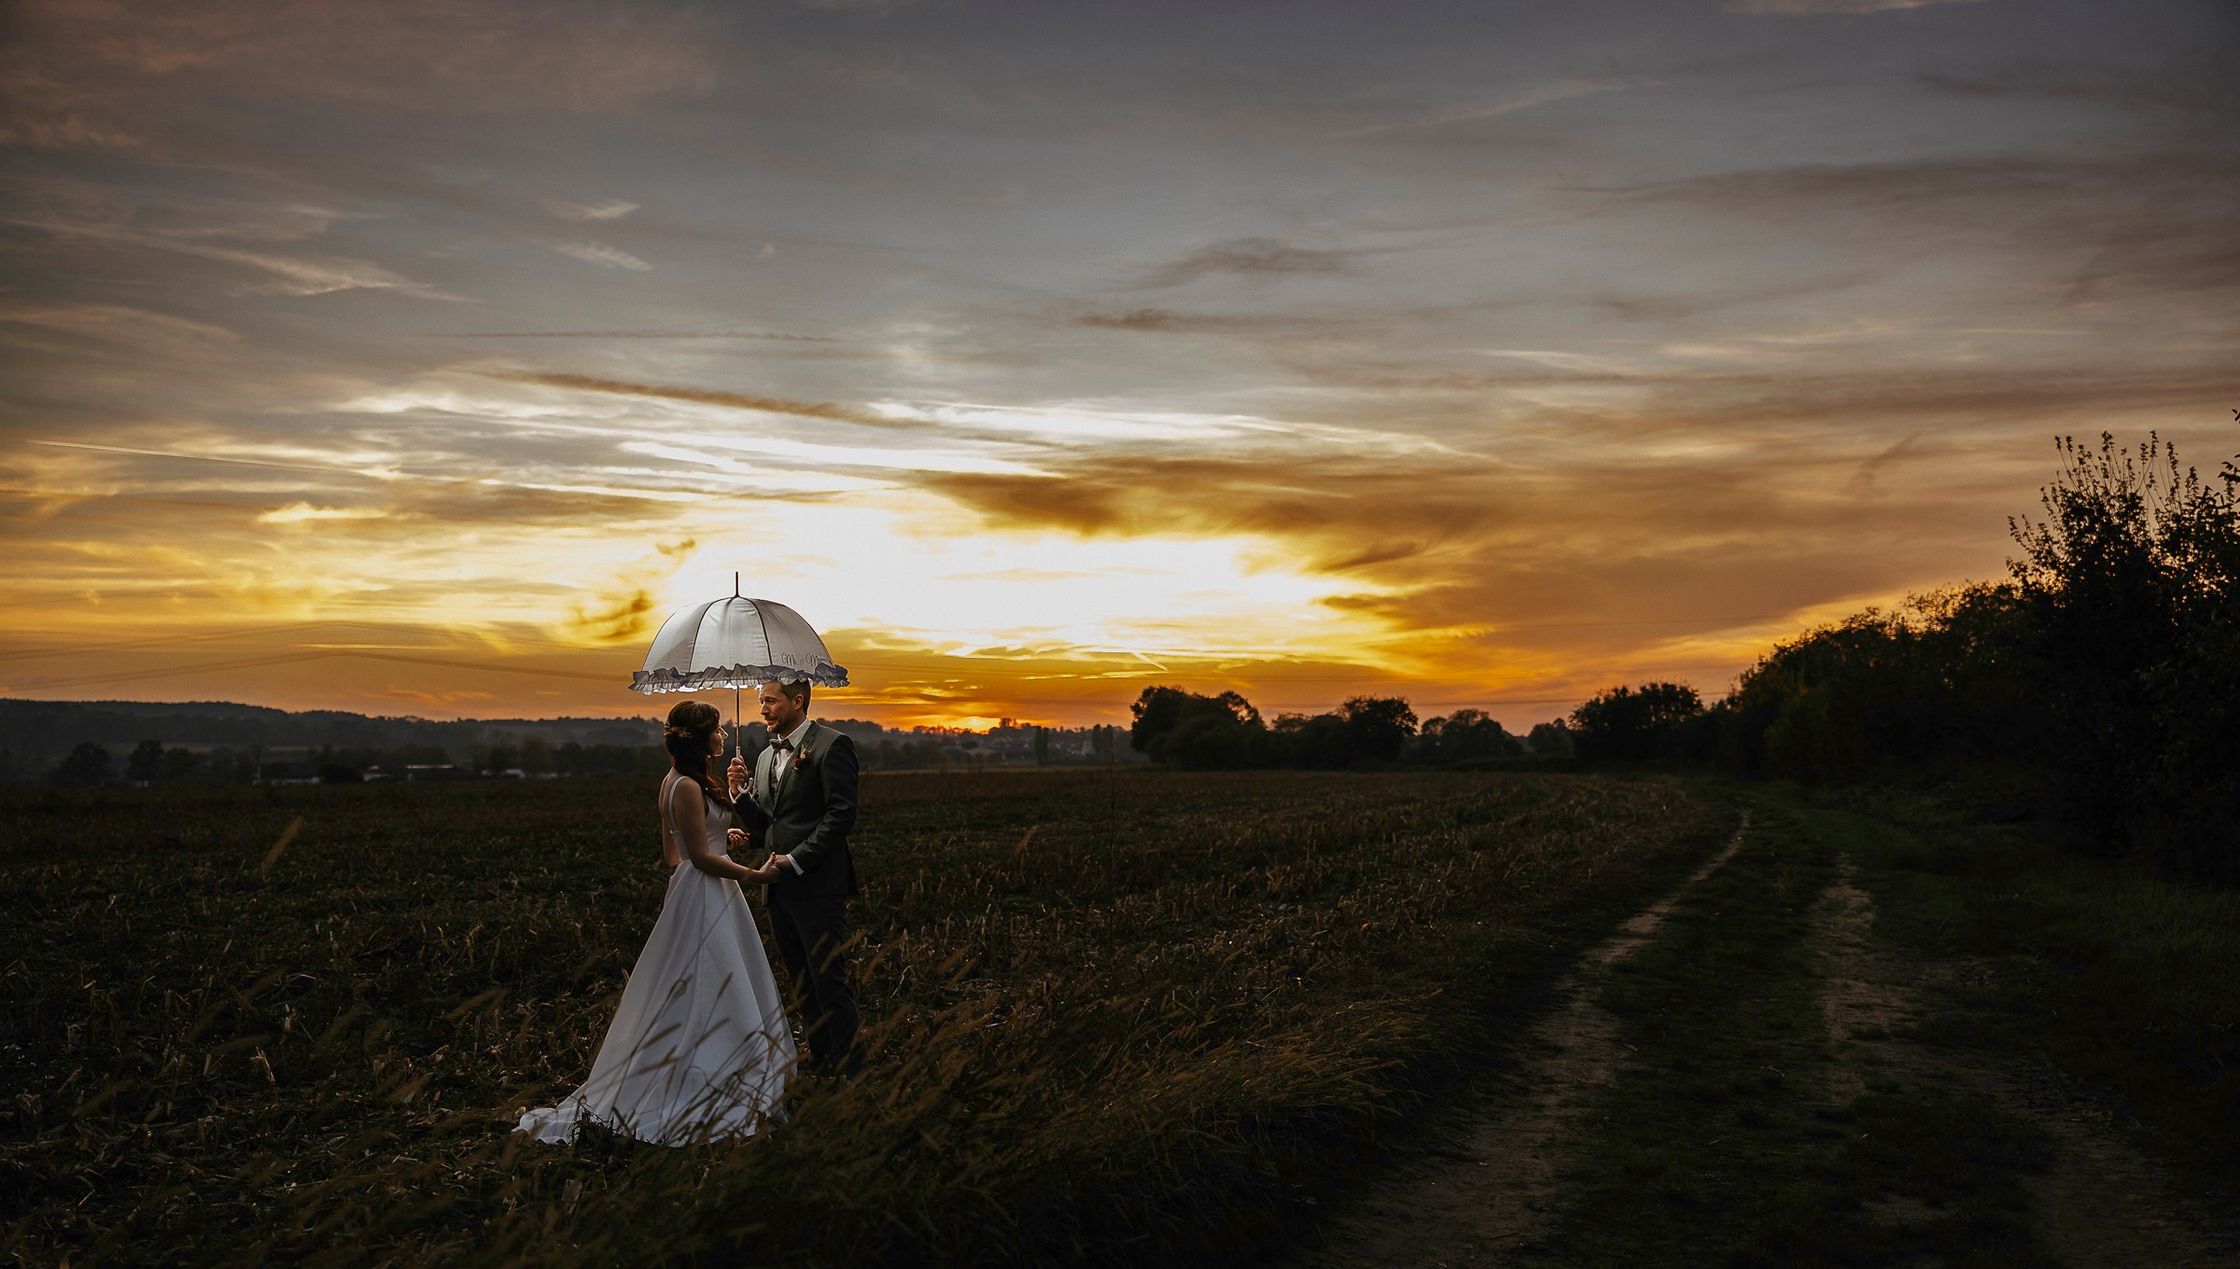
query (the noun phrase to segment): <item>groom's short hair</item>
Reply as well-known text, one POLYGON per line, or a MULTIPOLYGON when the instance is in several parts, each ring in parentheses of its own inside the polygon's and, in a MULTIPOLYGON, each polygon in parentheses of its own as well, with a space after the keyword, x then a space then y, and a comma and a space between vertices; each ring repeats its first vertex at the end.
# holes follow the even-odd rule
POLYGON ((789 681, 778 679, 770 680, 788 697, 798 702, 805 710, 810 701, 812 685, 809 680, 789 681))

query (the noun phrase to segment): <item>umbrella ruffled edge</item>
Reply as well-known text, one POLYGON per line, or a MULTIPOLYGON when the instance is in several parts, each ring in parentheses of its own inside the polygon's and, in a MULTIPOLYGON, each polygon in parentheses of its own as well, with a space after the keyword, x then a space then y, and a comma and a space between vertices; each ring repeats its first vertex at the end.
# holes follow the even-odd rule
POLYGON ((805 672, 800 667, 780 665, 738 665, 683 671, 667 667, 634 672, 630 690, 648 695, 756 686, 765 681, 808 681, 818 686, 835 687, 848 685, 847 670, 830 662, 820 660, 814 669, 805 672))

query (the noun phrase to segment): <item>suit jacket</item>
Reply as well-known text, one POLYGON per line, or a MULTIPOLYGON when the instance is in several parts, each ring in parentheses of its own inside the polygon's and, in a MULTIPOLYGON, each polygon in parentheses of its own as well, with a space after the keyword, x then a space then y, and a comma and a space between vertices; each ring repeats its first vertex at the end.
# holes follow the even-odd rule
POLYGON ((859 889, 847 838, 856 819, 860 765, 851 740, 844 733, 811 720, 782 780, 772 782, 773 750, 765 747, 754 766, 754 794, 736 804, 753 846, 789 856, 802 870, 781 869, 769 892, 772 900, 852 895, 859 889))

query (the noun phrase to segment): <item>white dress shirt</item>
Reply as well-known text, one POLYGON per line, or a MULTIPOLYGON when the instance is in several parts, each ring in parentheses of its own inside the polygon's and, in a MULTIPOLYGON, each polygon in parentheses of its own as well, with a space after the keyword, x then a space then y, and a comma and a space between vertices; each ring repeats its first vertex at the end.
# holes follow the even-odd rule
POLYGON ((773 782, 782 781, 786 772, 799 752, 799 745, 809 726, 809 720, 805 717, 791 732, 776 738, 785 742, 788 747, 773 754, 772 771, 773 782))

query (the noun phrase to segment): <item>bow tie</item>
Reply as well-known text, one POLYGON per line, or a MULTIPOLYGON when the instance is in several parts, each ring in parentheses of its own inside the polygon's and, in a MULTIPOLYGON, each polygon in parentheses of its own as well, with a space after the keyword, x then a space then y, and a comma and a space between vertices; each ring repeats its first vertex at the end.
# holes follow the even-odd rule
POLYGON ((782 751, 790 750, 793 746, 787 741, 781 738, 777 738, 773 737, 770 741, 770 747, 775 750, 782 751))

